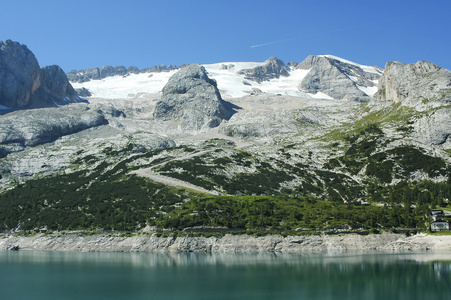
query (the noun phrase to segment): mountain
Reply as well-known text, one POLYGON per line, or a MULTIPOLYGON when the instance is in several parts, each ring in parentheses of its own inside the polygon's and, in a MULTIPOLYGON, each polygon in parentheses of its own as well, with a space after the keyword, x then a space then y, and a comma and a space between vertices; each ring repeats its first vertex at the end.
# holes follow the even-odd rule
POLYGON ((17 109, 45 107, 53 107, 70 103, 81 101, 69 82, 65 73, 57 66, 48 66, 41 69, 34 55, 26 46, 14 41, 8 40, 5 42, 0 41, 0 105, 8 108, 17 109))
MULTIPOLYGON (((369 101, 377 90, 377 82, 383 72, 381 68, 360 65, 334 56, 328 55, 324 56, 308 56, 301 64, 292 63, 288 67, 282 60, 272 57, 262 63, 254 62, 228 62, 203 65, 209 76, 217 82, 218 88, 223 98, 235 98, 257 93, 261 93, 288 95, 301 97, 346 100, 351 100, 361 102, 369 101)), ((104 98, 132 98, 143 93, 156 93, 162 90, 169 79, 178 69, 173 68, 163 72, 157 71, 149 73, 140 73, 105 77, 100 82, 99 78, 81 82, 76 79, 71 82, 76 89, 83 88, 89 90, 93 97, 104 98)))
MULTIPOLYGON (((395 227, 425 227, 429 221, 424 217, 432 207, 446 207, 451 196, 450 71, 428 62, 409 64, 390 62, 383 69, 362 65, 330 55, 308 56, 302 63, 285 63, 274 56, 263 62, 225 62, 205 65, 193 64, 172 69, 139 72, 134 68, 107 68, 93 76, 78 72, 71 84, 75 89, 83 89, 89 103, 72 103, 66 106, 4 112, 0 120, 0 229, 7 230, 20 228, 27 230, 42 226, 54 229, 96 229, 143 230, 147 228, 194 230, 201 228, 222 228, 226 230, 285 230, 327 228, 341 226, 356 228, 395 227)), ((48 89, 64 92, 57 80, 45 85, 48 89)), ((48 79, 37 69, 29 78, 48 79)))
POLYGON ((308 91, 310 93, 316 93, 320 92, 329 96, 335 99, 346 100, 351 100, 361 102, 365 102, 370 100, 376 90, 378 80, 382 73, 381 69, 374 67, 363 66, 329 55, 324 56, 309 56, 295 68, 300 69, 309 70, 307 74, 302 80, 299 85, 299 89, 308 91))
POLYGON ((162 90, 162 99, 156 104, 154 116, 157 120, 166 120, 179 121, 181 129, 185 131, 204 131, 219 126, 222 120, 228 119, 233 113, 230 105, 223 101, 217 87, 216 81, 210 79, 207 74, 204 67, 194 64, 184 68, 172 76, 162 90))

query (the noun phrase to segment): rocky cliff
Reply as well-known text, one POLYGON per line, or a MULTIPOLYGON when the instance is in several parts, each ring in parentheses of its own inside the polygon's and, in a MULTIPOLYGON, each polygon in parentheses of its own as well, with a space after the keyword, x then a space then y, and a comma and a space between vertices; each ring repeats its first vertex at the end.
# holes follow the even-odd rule
POLYGON ((222 99, 215 81, 209 78, 204 67, 197 64, 193 64, 184 68, 172 76, 162 90, 162 97, 161 101, 157 102, 154 113, 154 117, 159 120, 179 122, 181 129, 190 132, 204 131, 211 128, 219 126, 222 120, 227 119, 232 115, 233 111, 229 104, 222 99))
POLYGON ((330 56, 314 56, 310 55, 302 62, 295 69, 310 70, 298 86, 300 90, 314 94, 320 92, 325 94, 332 98, 340 100, 349 100, 361 102, 365 102, 370 100, 372 95, 364 91, 377 85, 377 81, 381 75, 381 71, 376 68, 368 68, 365 71, 361 66, 330 56))
POLYGON ((430 62, 423 61, 419 61, 415 64, 404 64, 396 61, 394 62, 387 62, 383 76, 379 79, 378 91, 375 95, 376 100, 383 101, 404 102, 405 104, 416 105, 420 103, 433 102, 437 102, 443 104, 451 104, 451 71, 440 67, 430 62))
POLYGON ((35 56, 26 46, 8 39, 5 43, 0 41, 0 105, 15 109, 46 107, 56 106, 73 102, 77 102, 81 100, 76 93, 68 81, 65 73, 57 66, 45 67, 41 69, 35 56))
POLYGON ((412 136, 423 143, 433 145, 444 145, 449 142, 449 136, 451 136, 451 109, 449 106, 451 103, 451 71, 440 67, 430 62, 423 61, 419 61, 415 64, 404 64, 396 61, 387 63, 383 75, 379 80, 378 91, 375 95, 375 101, 376 105, 386 105, 391 106, 395 104, 420 112, 411 122, 413 131, 412 136))

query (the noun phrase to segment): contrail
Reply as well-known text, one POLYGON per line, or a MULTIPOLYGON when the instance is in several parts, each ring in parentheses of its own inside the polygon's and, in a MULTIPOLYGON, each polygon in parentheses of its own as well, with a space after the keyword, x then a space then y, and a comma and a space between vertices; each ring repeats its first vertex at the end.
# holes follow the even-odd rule
POLYGON ((276 41, 260 44, 254 45, 253 45, 249 48, 255 48, 265 46, 281 43, 296 39, 297 38, 292 38, 288 39, 276 41))

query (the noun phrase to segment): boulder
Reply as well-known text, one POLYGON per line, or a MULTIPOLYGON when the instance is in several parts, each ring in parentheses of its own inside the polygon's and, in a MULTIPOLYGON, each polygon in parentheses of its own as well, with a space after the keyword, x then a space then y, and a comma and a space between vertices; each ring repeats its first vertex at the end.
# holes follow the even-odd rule
POLYGON ((84 87, 76 89, 75 90, 80 97, 91 97, 92 95, 90 91, 84 87))

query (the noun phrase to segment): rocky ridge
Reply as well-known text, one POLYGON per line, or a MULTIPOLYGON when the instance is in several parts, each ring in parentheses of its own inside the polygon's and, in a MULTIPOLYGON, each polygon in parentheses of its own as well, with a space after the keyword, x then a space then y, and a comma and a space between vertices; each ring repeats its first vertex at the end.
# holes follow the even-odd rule
POLYGON ((158 65, 148 68, 140 69, 135 66, 131 66, 127 68, 124 66, 104 66, 100 68, 96 67, 82 70, 72 70, 66 74, 68 78, 71 82, 83 83, 92 80, 100 80, 112 76, 127 76, 131 74, 147 73, 160 72, 166 72, 178 69, 178 67, 171 65, 167 66, 163 64, 164 65, 158 65))

